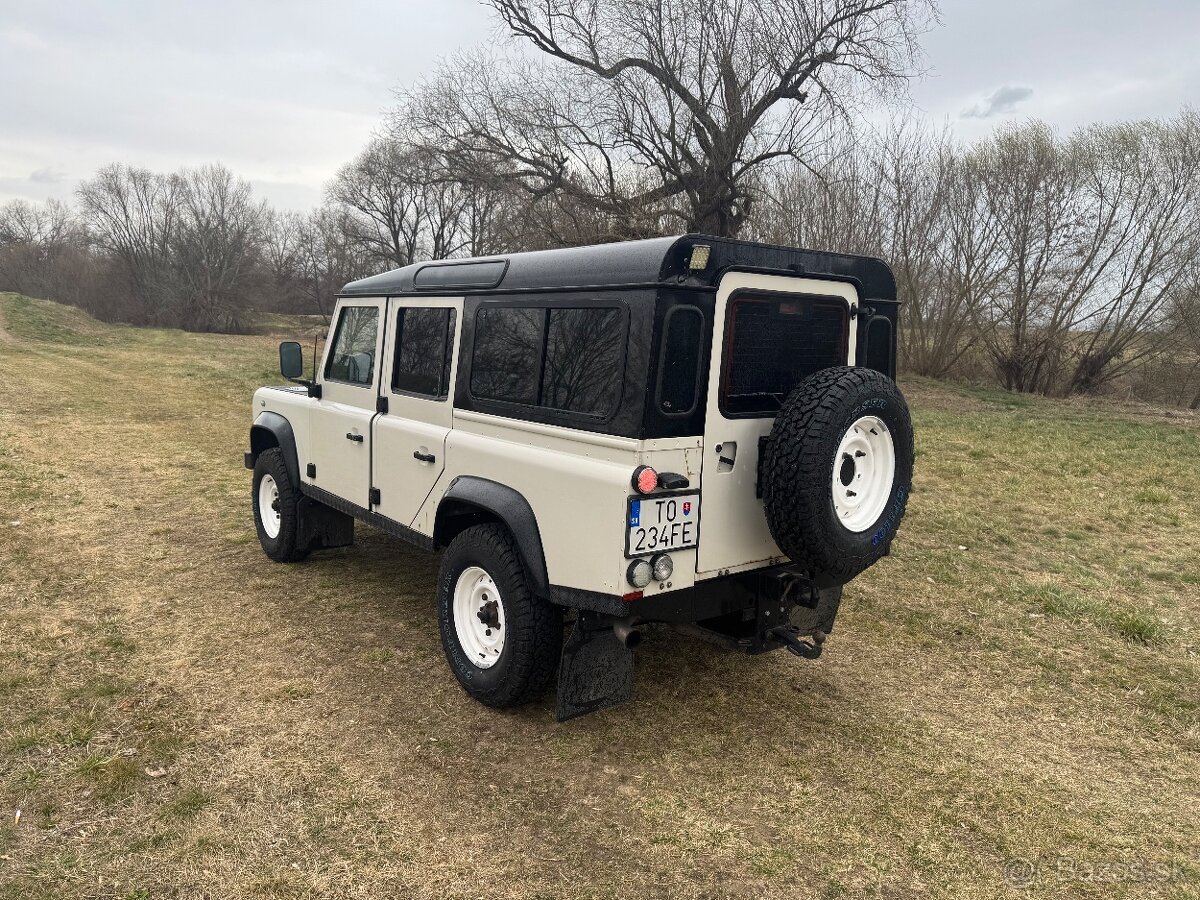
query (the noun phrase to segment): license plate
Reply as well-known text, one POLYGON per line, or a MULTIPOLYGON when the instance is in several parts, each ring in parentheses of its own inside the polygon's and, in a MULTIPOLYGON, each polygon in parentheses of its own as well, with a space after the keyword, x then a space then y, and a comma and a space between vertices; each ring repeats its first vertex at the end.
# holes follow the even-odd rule
POLYGON ((694 493, 629 498, 628 524, 626 558, 652 553, 673 551, 697 546, 698 541, 700 506, 700 494, 694 493))

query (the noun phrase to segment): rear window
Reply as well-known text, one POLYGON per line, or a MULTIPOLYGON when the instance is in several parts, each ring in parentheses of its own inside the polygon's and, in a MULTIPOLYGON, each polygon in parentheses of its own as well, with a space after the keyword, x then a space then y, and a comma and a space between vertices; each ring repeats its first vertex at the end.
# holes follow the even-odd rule
POLYGON ((455 310, 450 308, 427 308, 403 307, 398 310, 395 360, 393 365, 392 386, 393 391, 441 399, 448 395, 455 319, 455 310))
POLYGON ((672 416, 686 415, 694 410, 699 398, 700 372, 704 326, 703 312, 695 306, 675 306, 666 315, 661 352, 658 397, 659 410, 663 415, 672 416))
POLYGON ((848 314, 846 302, 842 298, 759 295, 745 295, 734 298, 728 305, 719 403, 726 417, 774 416, 787 394, 803 379, 817 371, 846 363, 848 346, 848 314))
POLYGON ((619 403, 622 379, 622 356, 626 327, 622 312, 619 308, 505 307, 484 307, 477 313, 471 375, 471 393, 477 398, 546 408, 602 418, 611 414, 619 403))

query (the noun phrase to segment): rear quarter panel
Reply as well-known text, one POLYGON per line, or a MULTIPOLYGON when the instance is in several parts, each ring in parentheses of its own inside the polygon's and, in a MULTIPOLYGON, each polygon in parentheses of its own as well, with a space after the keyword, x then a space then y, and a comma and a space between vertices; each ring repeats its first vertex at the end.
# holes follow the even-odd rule
MULTIPOLYGON (((694 485, 699 485, 699 438, 671 439, 646 442, 456 409, 454 427, 447 440, 445 471, 418 515, 414 528, 432 535, 439 500, 455 477, 469 475, 493 480, 519 491, 529 502, 536 516, 551 585, 611 594, 627 593, 625 547, 627 502, 632 493, 630 482, 633 471, 640 463, 687 474, 694 485)), ((694 550, 675 553, 675 569, 682 574, 694 572, 694 550)), ((672 588, 688 586, 691 582, 685 578, 672 588)), ((665 589, 653 584, 647 594, 665 589)))

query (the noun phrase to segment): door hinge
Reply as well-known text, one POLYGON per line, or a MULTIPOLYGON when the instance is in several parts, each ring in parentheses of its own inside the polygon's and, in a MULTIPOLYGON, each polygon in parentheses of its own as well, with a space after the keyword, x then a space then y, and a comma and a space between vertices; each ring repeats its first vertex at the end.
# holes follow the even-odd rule
POLYGON ((369 505, 379 505, 381 502, 381 496, 380 489, 372 487, 369 491, 369 505))
POLYGON ((316 478, 316 466, 312 463, 307 463, 306 469, 307 477, 314 479, 316 478))
POLYGON ((387 414, 389 409, 388 397, 384 396, 377 397, 376 410, 377 414, 387 414))

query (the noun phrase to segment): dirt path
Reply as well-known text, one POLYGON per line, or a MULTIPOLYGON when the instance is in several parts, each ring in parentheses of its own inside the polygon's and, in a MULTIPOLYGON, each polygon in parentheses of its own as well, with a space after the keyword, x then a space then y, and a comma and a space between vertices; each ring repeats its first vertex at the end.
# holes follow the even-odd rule
POLYGON ((11 335, 5 328, 5 319, 3 307, 4 306, 0 305, 0 343, 14 343, 15 339, 11 335))

